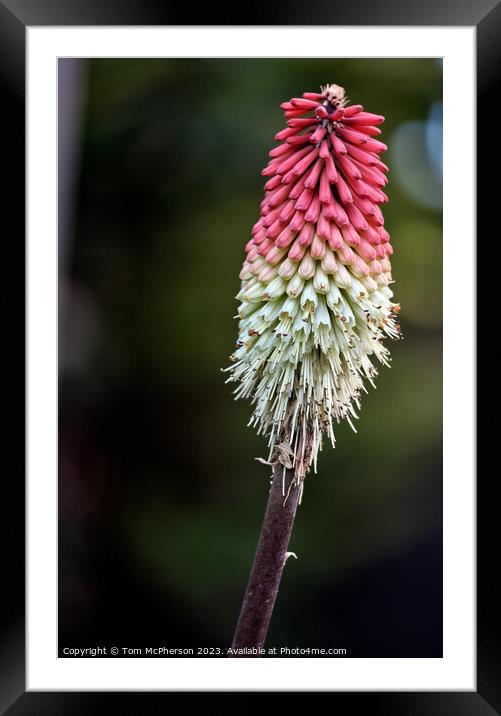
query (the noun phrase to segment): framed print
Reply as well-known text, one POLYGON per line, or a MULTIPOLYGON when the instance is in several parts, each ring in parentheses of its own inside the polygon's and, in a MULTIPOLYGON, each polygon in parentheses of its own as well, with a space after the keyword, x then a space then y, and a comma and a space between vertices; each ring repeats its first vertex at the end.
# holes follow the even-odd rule
POLYGON ((486 155, 484 132, 475 140, 476 119, 490 110, 497 71, 500 10, 494 3, 454 13, 444 5, 371 10, 368 25, 361 4, 326 18, 314 5, 309 19, 262 17, 263 25, 184 25, 153 4, 141 8, 58 6, 11 2, 0 6, 5 62, 2 72, 11 172, 12 217, 26 215, 26 501, 23 505, 20 478, 10 479, 9 606, 6 613, 4 710, 10 714, 100 712, 112 700, 167 699, 170 692, 329 691, 338 702, 355 698, 379 713, 496 713, 500 708, 495 607, 489 585, 495 522, 491 483, 475 476, 475 222, 491 214, 493 183, 476 195, 475 184, 486 155), (22 593, 24 545, 26 549, 26 602, 22 593))

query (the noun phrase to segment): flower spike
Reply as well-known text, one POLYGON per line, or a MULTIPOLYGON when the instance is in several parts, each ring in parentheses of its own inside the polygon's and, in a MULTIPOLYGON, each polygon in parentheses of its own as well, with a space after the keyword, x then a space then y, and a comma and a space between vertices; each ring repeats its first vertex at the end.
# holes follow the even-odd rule
POLYGON ((236 382, 235 397, 250 399, 254 410, 249 424, 269 438, 270 462, 282 461, 280 455, 289 454, 296 485, 301 486, 305 475, 316 462, 325 435, 335 444, 334 425, 345 418, 353 428, 367 382, 373 386, 377 371, 374 359, 388 367, 390 360, 388 348, 382 343, 385 337, 396 339, 401 335, 397 319, 399 305, 393 302, 390 256, 393 252, 379 204, 386 203, 387 166, 378 158, 387 146, 375 138, 385 117, 364 111, 362 105, 349 105, 343 87, 331 83, 322 87, 320 93, 308 92, 281 105, 288 125, 275 136, 281 144, 270 151, 270 159, 262 174, 267 178, 260 217, 247 244, 241 279, 238 343, 230 364, 228 382, 236 382))

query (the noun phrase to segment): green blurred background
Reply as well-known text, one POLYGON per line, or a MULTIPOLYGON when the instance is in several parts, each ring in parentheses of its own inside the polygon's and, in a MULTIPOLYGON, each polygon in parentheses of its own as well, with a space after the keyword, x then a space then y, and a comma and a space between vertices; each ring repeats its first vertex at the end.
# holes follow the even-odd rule
POLYGON ((59 420, 60 493, 59 554, 60 575, 59 644, 65 646, 113 645, 226 646, 230 643, 257 540, 267 495, 269 469, 253 459, 267 454, 265 441, 248 428, 249 404, 234 401, 222 372, 235 343, 238 275, 252 224, 257 220, 264 181, 260 174, 275 134, 284 125, 279 103, 330 81, 344 86, 351 101, 386 117, 382 138, 390 148, 384 159, 390 166, 389 198, 383 212, 395 251, 392 264, 404 340, 391 345, 392 369, 381 368, 377 389, 365 396, 356 435, 346 424, 337 427, 337 448, 324 447, 317 475, 308 476, 290 547, 299 557, 288 562, 270 631, 268 645, 344 647, 350 656, 442 656, 442 187, 442 61, 433 59, 103 59, 59 60, 60 299, 59 420))

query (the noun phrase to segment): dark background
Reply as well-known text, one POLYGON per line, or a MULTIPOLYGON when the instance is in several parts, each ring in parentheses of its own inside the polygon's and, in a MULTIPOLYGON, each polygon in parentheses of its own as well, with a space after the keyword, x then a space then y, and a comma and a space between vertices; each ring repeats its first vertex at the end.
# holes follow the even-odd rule
POLYGON ((266 454, 266 443, 245 427, 251 410, 245 402, 234 403, 220 368, 226 366, 236 338, 235 299, 244 244, 257 217, 263 181, 260 173, 275 133, 284 125, 278 103, 330 81, 344 85, 351 100, 387 117, 382 138, 391 147, 385 158, 391 169, 385 217, 395 249, 393 265, 405 341, 392 345, 393 368, 381 369, 377 390, 365 397, 356 436, 346 424, 338 427, 336 451, 327 446, 319 461, 319 474, 308 477, 290 548, 300 557, 288 563, 269 635, 268 645, 344 647, 350 656, 442 656, 442 402, 441 65, 439 60, 165 60, 60 60, 59 73, 60 345, 59 646, 226 646, 230 643, 253 554, 266 498, 269 470, 252 459, 266 454))

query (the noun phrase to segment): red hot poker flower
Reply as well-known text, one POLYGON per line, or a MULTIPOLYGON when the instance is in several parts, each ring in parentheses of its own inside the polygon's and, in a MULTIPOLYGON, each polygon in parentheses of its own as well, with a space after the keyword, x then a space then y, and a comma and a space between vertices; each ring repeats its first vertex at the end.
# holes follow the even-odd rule
POLYGON ((372 354, 387 366, 390 354, 381 341, 386 336, 399 337, 398 304, 392 303, 390 256, 393 252, 380 207, 389 199, 384 191, 388 169, 379 156, 388 148, 378 138, 384 117, 368 112, 360 105, 348 105, 343 87, 332 84, 322 87, 320 93, 308 92, 281 105, 288 126, 274 137, 281 143, 269 152, 270 160, 262 173, 266 180, 260 216, 252 231, 241 275, 239 338, 228 380, 237 382, 236 397, 250 397, 255 407, 251 423, 269 436, 270 460, 289 454, 299 483, 321 450, 323 433, 327 433, 334 445, 333 423, 345 418, 352 424, 366 378, 372 385, 377 372, 370 358, 372 354))

